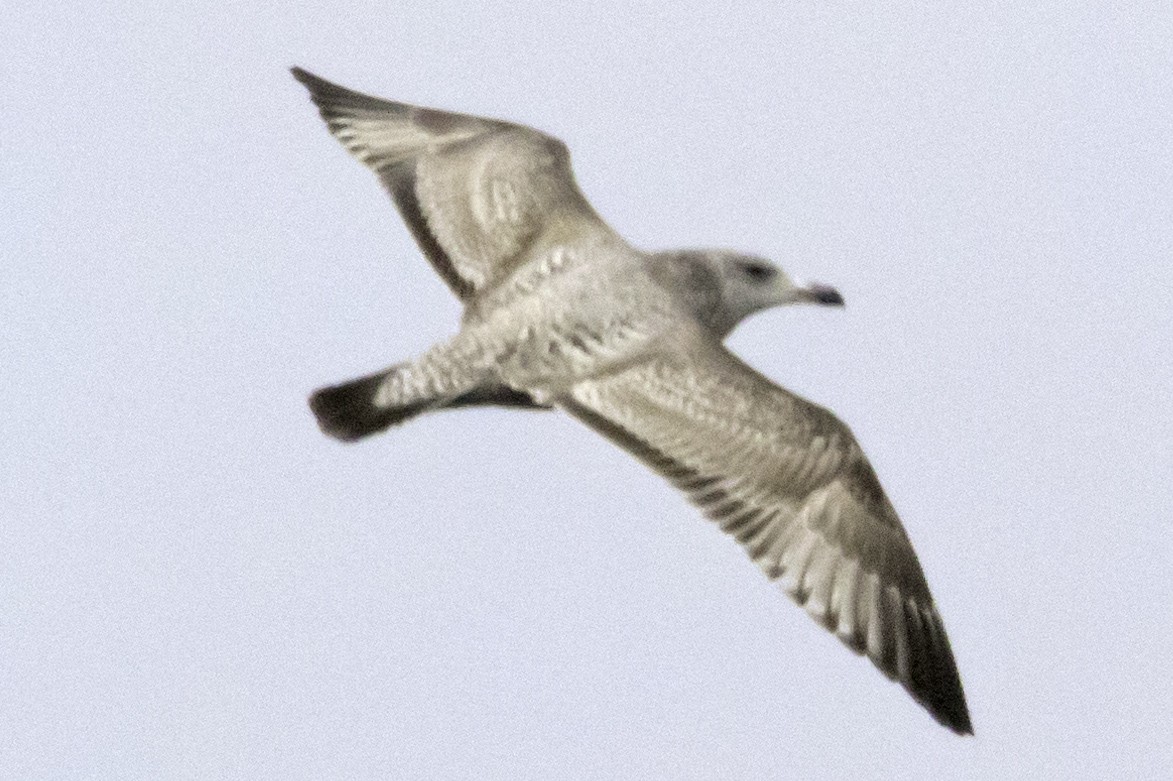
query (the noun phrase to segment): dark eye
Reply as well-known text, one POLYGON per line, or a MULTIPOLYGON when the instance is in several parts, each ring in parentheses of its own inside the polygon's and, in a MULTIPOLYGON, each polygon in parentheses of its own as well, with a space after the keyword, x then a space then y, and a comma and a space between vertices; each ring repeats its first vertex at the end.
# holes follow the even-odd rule
POLYGON ((763 282, 772 278, 776 270, 766 264, 751 262, 743 264, 742 268, 746 275, 752 280, 756 282, 763 282))

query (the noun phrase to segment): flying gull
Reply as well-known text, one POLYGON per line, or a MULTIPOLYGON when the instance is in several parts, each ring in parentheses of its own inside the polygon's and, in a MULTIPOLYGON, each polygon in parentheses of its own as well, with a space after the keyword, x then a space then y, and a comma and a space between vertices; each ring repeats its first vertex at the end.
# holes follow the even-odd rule
POLYGON ((960 734, 973 733, 955 659, 917 557, 892 506, 850 430, 830 412, 779 387, 726 350, 722 341, 743 318, 766 307, 802 303, 843 305, 833 287, 795 284, 781 269, 761 258, 729 251, 691 250, 649 253, 631 247, 598 216, 575 184, 565 144, 522 125, 387 101, 348 90, 294 67, 334 136, 381 179, 426 258, 465 306, 460 332, 414 361, 313 393, 309 403, 324 433, 345 441, 361 439, 426 411, 474 405, 562 409, 634 455, 686 493, 816 620, 904 688, 942 724, 960 734))

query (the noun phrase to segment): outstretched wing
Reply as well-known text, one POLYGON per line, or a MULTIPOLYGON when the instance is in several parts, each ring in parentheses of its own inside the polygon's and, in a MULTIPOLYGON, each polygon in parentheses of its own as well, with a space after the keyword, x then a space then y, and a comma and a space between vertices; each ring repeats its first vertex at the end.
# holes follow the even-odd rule
POLYGON ((506 277, 523 258, 532 243, 555 224, 561 227, 564 239, 573 240, 576 232, 610 231, 589 205, 574 181, 565 144, 525 126, 383 100, 340 87, 296 67, 292 74, 308 88, 331 132, 360 160, 374 170, 389 191, 421 249, 444 280, 462 300, 506 277))
POLYGON ((828 411, 779 388, 712 341, 698 336, 686 350, 657 354, 618 373, 576 385, 558 404, 668 478, 724 530, 735 537, 771 579, 781 579, 790 595, 815 618, 856 652, 865 653, 886 676, 898 680, 939 722, 961 734, 972 732, 963 690, 950 646, 913 548, 874 473, 847 427, 828 411))

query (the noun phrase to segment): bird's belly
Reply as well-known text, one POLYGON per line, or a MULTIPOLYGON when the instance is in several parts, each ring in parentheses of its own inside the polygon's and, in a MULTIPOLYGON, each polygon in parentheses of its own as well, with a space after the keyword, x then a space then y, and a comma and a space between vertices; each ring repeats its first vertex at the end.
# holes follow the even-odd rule
POLYGON ((659 286, 654 285, 638 267, 621 268, 604 266, 596 268, 579 267, 544 277, 541 284, 532 286, 519 284, 509 291, 499 290, 498 307, 487 315, 476 313, 475 317, 486 323, 500 323, 500 330, 510 333, 511 348, 497 368, 502 381, 515 388, 546 399, 558 395, 579 381, 616 370, 641 358, 655 341, 680 320, 659 286))

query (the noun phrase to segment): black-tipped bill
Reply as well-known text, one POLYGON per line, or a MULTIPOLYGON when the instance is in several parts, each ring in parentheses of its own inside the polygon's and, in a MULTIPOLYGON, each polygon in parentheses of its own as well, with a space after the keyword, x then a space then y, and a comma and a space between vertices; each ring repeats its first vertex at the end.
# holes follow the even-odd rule
POLYGON ((807 286, 807 292, 812 302, 822 305, 835 306, 844 306, 844 300, 841 294, 832 286, 815 283, 807 286))

